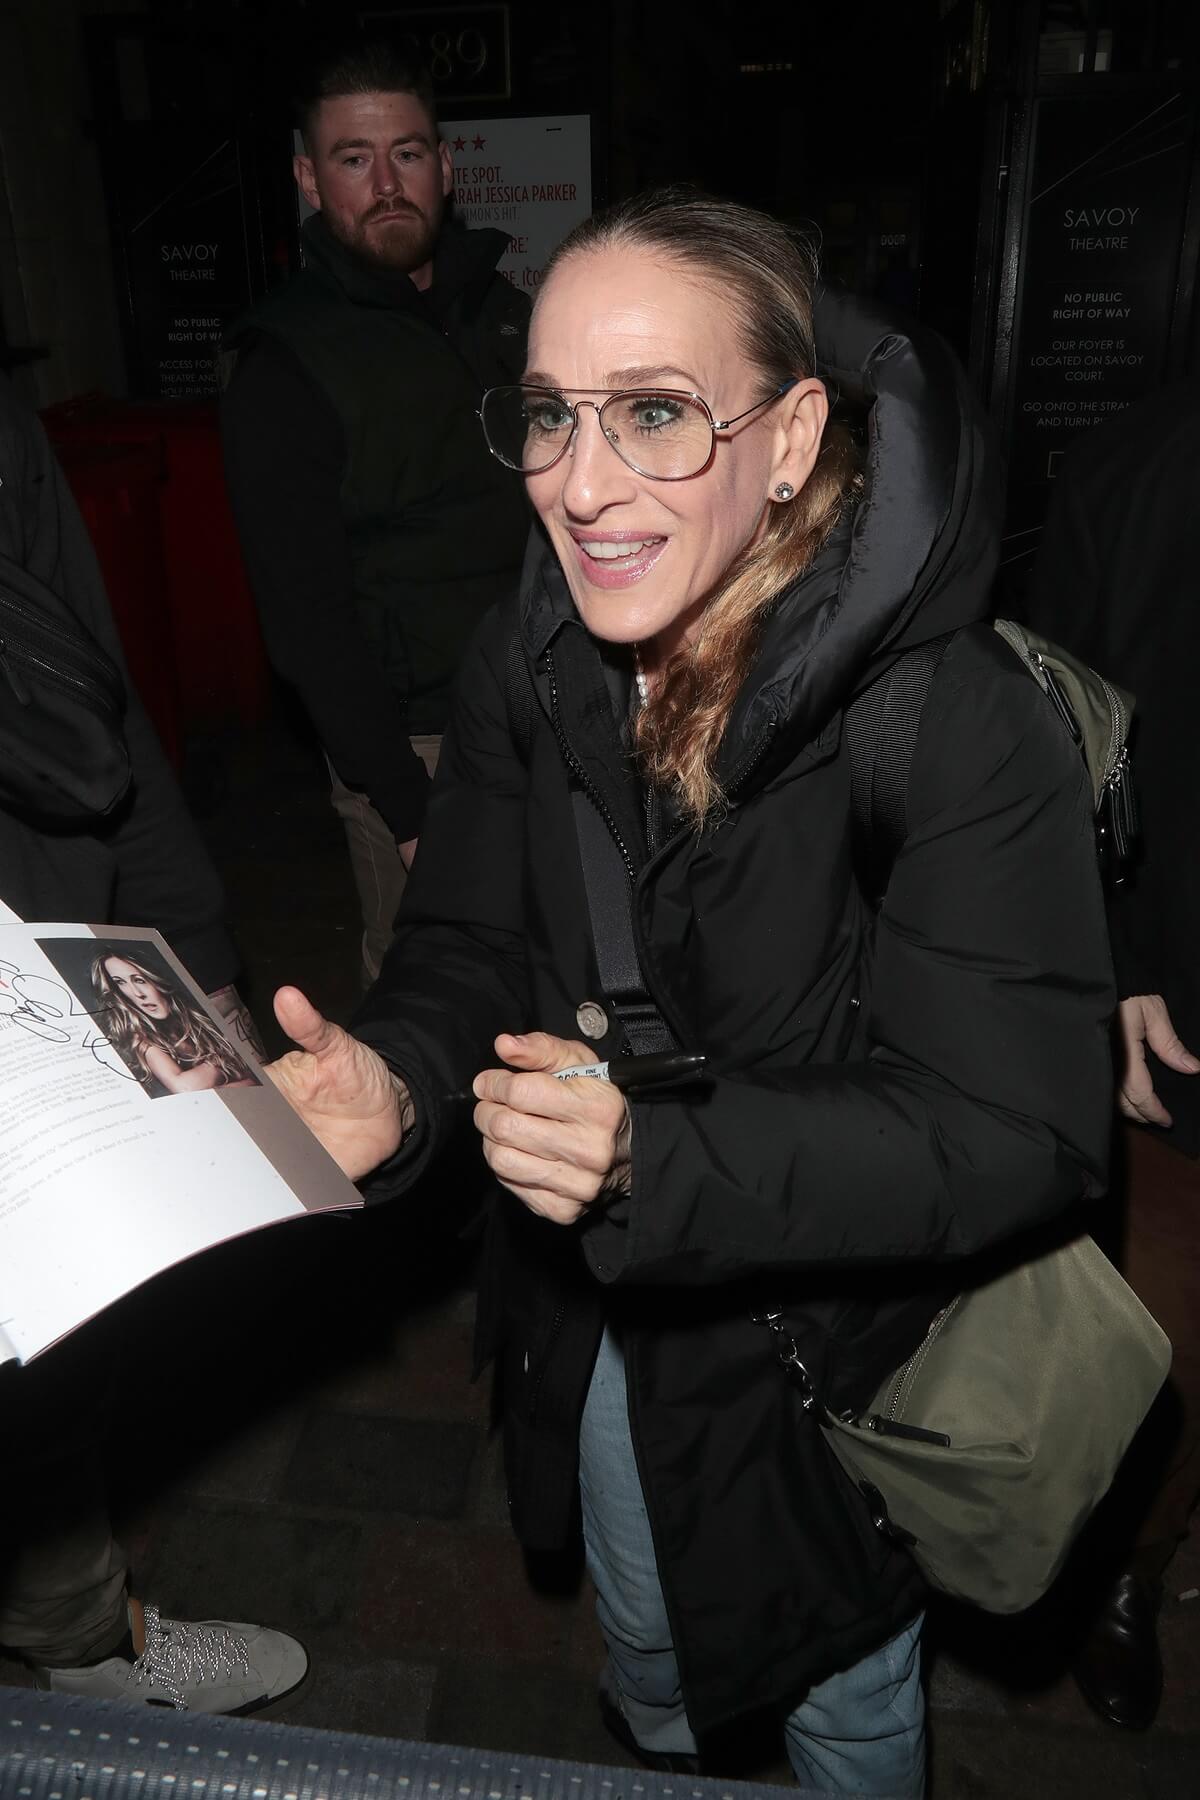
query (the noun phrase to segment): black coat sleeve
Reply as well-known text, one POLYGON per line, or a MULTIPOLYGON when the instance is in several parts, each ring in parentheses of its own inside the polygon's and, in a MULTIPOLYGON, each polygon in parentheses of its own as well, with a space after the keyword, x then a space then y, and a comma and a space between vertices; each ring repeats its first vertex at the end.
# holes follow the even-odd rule
POLYGON ((774 1084, 720 1078, 706 1100, 685 1104, 660 1098, 633 1103, 632 1193, 584 1228, 584 1249, 594 1272, 604 1281, 715 1282, 766 1269, 800 1271, 816 1265, 962 1259, 1054 1216, 1102 1185, 1112 1094, 1108 1039, 1113 994, 1085 771, 1039 689, 1005 651, 1004 662, 968 680, 940 672, 926 706, 909 781, 909 834, 896 862, 876 932, 865 1061, 798 1068, 774 1084))
POLYGON ((400 843, 418 835, 428 789, 427 770, 409 743, 403 703, 384 677, 357 624, 353 604, 350 550, 339 501, 347 454, 343 430, 332 404, 284 346, 263 340, 242 353, 222 403, 222 430, 226 475, 239 536, 269 656, 278 673, 297 691, 338 774, 349 787, 364 791, 400 843))
POLYGON ((414 1099, 418 1124, 399 1155, 378 1175, 377 1194, 408 1185, 470 1115, 470 1105, 445 1098, 466 1088, 481 1068, 495 1065, 493 1041, 499 1032, 527 1029, 528 998, 522 865, 527 774, 511 740, 504 683, 505 649, 513 627, 513 608, 497 607, 485 617, 460 667, 451 714, 428 807, 428 825, 403 898, 396 934, 377 981, 351 1024, 355 1035, 376 1049, 406 1082, 414 1099))

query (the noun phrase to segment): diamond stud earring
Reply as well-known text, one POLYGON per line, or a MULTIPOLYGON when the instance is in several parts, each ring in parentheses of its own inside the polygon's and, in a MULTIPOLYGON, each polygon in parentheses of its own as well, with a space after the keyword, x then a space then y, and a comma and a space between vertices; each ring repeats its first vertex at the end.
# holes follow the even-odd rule
POLYGON ((786 482, 780 482, 774 491, 776 498, 785 502, 789 500, 793 497, 795 490, 793 486, 786 482))

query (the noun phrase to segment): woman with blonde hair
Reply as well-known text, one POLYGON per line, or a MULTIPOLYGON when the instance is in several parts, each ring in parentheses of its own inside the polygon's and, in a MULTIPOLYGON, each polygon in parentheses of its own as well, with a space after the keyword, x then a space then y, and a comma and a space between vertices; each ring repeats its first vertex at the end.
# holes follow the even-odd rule
POLYGON ((492 451, 525 485, 538 521, 517 606, 488 619, 466 664, 395 946, 348 1036, 287 988, 275 1010, 299 1047, 272 1075, 349 1174, 394 1194, 418 1178, 455 1127, 454 1091, 472 1083, 483 1152, 499 1183, 480 1288, 480 1347, 500 1368, 511 1517, 526 1546, 547 1550, 582 1529, 608 1653, 600 1700, 612 1732, 651 1765, 688 1770, 715 1730, 750 1712, 775 1712, 801 1784, 824 1791, 919 1796, 924 1790, 920 1575, 831 1456, 815 1409, 781 1368, 767 1315, 781 1325, 818 1396, 836 1411, 861 1407, 914 1348, 971 1263, 1099 1190, 1108 1138, 1110 977, 1084 767, 1039 690, 987 623, 998 523, 985 431, 960 371, 941 340, 820 289, 811 250, 776 220, 677 189, 641 197, 579 227, 553 257, 535 303, 525 379, 484 395, 481 421, 492 451), (911 748, 894 856, 863 830, 847 715, 861 695, 897 698, 916 657, 931 671, 911 748), (705 1081, 643 1092, 555 1074, 627 1052, 672 1048, 706 1056, 705 1081), (858 425, 860 449, 829 417, 833 400, 858 425))
POLYGON ((152 1091, 156 1083, 171 1094, 235 1085, 252 1085, 255 1080, 245 1064, 187 994, 165 974, 128 954, 123 947, 105 945, 93 958, 91 972, 93 988, 101 1007, 100 1020, 106 1035, 143 1086, 152 1091))

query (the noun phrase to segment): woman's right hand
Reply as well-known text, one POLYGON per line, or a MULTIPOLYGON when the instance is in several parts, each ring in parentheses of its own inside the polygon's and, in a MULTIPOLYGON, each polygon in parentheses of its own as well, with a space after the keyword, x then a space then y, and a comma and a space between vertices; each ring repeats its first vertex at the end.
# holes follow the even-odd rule
POLYGON ((1126 1063, 1120 1077, 1118 1103, 1120 1112, 1135 1122, 1152 1124, 1167 1128, 1173 1124, 1172 1116, 1156 1094, 1146 1052, 1147 1046, 1164 1065, 1181 1074, 1194 1075, 1200 1072, 1200 1062, 1180 1040, 1175 1030, 1164 998, 1158 994, 1142 994, 1120 1000, 1119 1016, 1126 1063))
POLYGON ((376 1053, 323 1016, 297 988, 284 986, 275 995, 274 1008, 280 1026, 299 1047, 266 1066, 265 1072, 349 1179, 359 1180, 394 1153, 413 1122, 412 1103, 405 1088, 376 1053))

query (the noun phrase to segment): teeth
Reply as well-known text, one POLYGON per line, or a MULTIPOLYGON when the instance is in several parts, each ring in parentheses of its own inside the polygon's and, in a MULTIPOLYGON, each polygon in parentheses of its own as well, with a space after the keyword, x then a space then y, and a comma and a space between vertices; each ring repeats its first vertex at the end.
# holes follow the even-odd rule
POLYGON ((604 540, 592 542, 583 542, 582 547, 587 555, 600 560, 618 560, 630 558, 661 540, 657 538, 638 541, 613 542, 604 540))

